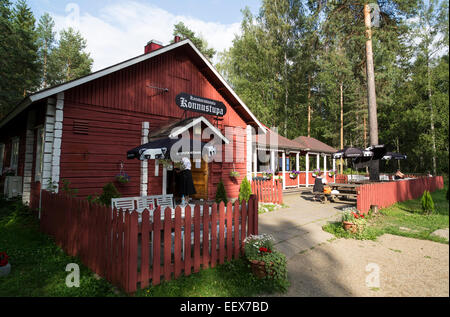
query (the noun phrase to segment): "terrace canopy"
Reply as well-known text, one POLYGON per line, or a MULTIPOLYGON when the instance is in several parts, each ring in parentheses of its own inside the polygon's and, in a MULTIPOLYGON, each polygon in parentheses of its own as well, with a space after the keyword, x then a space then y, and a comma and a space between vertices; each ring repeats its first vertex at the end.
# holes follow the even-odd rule
POLYGON ((162 138, 137 147, 128 151, 127 156, 128 159, 138 159, 142 161, 150 159, 172 159, 171 154, 172 148, 178 144, 181 144, 175 152, 179 157, 186 156, 192 157, 196 156, 201 157, 205 155, 209 157, 216 154, 216 148, 203 142, 196 142, 190 138, 186 143, 180 142, 180 139, 162 138))

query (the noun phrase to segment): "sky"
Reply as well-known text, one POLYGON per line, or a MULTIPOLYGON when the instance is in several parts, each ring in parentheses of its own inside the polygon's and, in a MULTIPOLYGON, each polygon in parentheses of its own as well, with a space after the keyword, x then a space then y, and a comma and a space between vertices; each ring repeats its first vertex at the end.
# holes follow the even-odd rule
POLYGON ((165 45, 169 44, 173 37, 173 26, 181 21, 197 34, 205 38, 210 46, 220 52, 230 47, 236 34, 240 34, 240 25, 242 18, 241 9, 248 6, 253 13, 257 13, 260 6, 261 0, 129 0, 79 0, 75 1, 57 0, 28 0, 27 2, 38 20, 41 15, 47 12, 54 18, 57 32, 70 26, 78 30, 87 41, 87 49, 94 61, 93 72, 134 57, 143 54, 146 43, 151 40, 158 40, 165 45))

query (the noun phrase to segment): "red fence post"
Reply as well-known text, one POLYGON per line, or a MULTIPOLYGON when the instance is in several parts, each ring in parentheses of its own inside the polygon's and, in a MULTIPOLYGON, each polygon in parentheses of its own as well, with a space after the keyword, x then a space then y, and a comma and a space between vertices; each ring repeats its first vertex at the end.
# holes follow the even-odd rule
POLYGON ((200 226, 201 222, 200 215, 200 205, 196 204, 194 210, 194 273, 195 273, 199 272, 200 268, 201 259, 200 256, 200 248, 201 244, 200 237, 200 226))
POLYGON ((212 207, 211 218, 211 267, 215 268, 217 261, 217 204, 213 203, 212 207))
POLYGON ((223 264, 224 263, 225 251, 225 239, 224 235, 225 225, 225 205, 223 201, 219 203, 219 264, 223 264))
POLYGON ((160 265, 161 255, 161 207, 160 206, 154 211, 153 222, 153 239, 152 243, 153 247, 153 259, 152 282, 153 285, 160 285, 160 279, 161 275, 160 271, 161 267, 160 265))
POLYGON ((144 289, 149 286, 149 270, 150 266, 149 262, 150 258, 149 250, 150 244, 149 238, 150 228, 150 213, 146 208, 142 214, 141 235, 141 279, 140 277, 141 284, 141 288, 144 289))
POLYGON ((177 206, 175 210, 175 219, 174 240, 174 279, 178 278, 181 274, 182 267, 181 264, 182 253, 181 248, 181 229, 182 223, 181 214, 181 210, 180 206, 177 206))
POLYGON ((202 247, 203 253, 203 259, 202 263, 203 265, 203 269, 208 268, 209 266, 210 257, 209 248, 209 228, 210 222, 209 209, 209 205, 205 202, 203 206, 203 213, 202 217, 203 223, 203 243, 202 247))
POLYGON ((167 207, 164 212, 164 236, 163 234, 164 240, 163 244, 164 246, 164 277, 165 281, 170 281, 171 279, 171 261, 172 239, 171 233, 172 223, 172 213, 171 208, 167 207))

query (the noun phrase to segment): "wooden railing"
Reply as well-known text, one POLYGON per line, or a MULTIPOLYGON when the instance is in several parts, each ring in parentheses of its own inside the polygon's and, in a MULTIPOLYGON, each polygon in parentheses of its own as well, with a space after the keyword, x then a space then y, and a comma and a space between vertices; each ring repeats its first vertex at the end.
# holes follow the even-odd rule
POLYGON ((423 177, 414 179, 386 182, 362 185, 358 187, 357 208, 360 212, 367 213, 373 204, 381 208, 385 208, 399 202, 420 198, 419 197, 423 194, 425 190, 432 192, 436 190, 444 188, 443 176, 438 176, 436 177, 423 177))
POLYGON ((201 269, 215 266, 239 257, 243 254, 244 239, 251 234, 258 234, 258 201, 256 196, 252 195, 248 202, 229 204, 196 205, 192 210, 190 206, 182 208, 178 205, 175 209, 167 208, 163 211, 159 207, 153 212, 146 210, 142 213, 124 211, 89 203, 81 199, 42 191, 41 230, 45 233, 53 236, 56 242, 68 255, 80 257, 81 261, 94 272, 129 293, 136 292, 139 283, 141 289, 151 284, 156 285, 160 283, 161 279, 168 280, 197 272, 201 269))
POLYGON ((282 180, 262 180, 254 179, 251 184, 252 188, 252 193, 257 196, 258 201, 268 203, 283 204, 283 191, 282 180))

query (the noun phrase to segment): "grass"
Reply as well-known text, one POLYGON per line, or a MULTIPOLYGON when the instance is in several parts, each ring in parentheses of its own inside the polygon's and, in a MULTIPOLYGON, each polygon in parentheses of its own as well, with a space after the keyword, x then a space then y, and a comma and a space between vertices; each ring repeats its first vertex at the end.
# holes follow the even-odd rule
POLYGON ((202 270, 198 273, 188 276, 182 276, 176 280, 165 282, 155 287, 153 286, 137 292, 135 296, 156 297, 248 297, 257 296, 263 294, 272 294, 277 291, 282 291, 271 280, 265 279, 257 279, 251 272, 247 261, 241 258, 224 264, 214 268, 202 270))
POLYGON ((430 234, 437 230, 449 227, 449 203, 446 198, 447 186, 444 189, 436 191, 431 194, 436 208, 432 214, 426 214, 422 211, 421 204, 421 198, 398 203, 380 211, 379 215, 372 215, 368 217, 368 223, 367 227, 363 233, 359 235, 354 235, 344 230, 340 222, 332 223, 325 225, 323 229, 339 238, 353 238, 365 240, 374 240, 378 237, 386 233, 396 235, 439 242, 448 244, 448 240, 430 234))
POLYGON ((70 297, 115 296, 112 286, 103 279, 97 279, 77 258, 69 257, 47 236, 39 232, 38 222, 31 214, 28 209, 19 202, 9 202, 0 198, 0 250, 6 251, 10 258, 11 274, 0 279, 0 296, 25 297, 41 297, 66 296, 70 297), (65 283, 66 278, 69 273, 65 271, 66 265, 73 262, 80 266, 80 288, 68 288, 65 283))
MULTIPOLYGON (((0 198, 0 251, 6 251, 9 256, 12 269, 10 275, 0 279, 0 297, 103 297, 128 296, 119 291, 104 279, 97 277, 75 257, 69 257, 55 244, 51 238, 39 232, 39 223, 26 207, 19 202, 8 202, 0 198), (67 288, 65 281, 70 272, 64 271, 68 263, 77 263, 80 267, 80 288, 67 288)), ((176 280, 167 282, 139 291, 133 296, 158 297, 247 297, 273 293, 281 290, 272 280, 259 280, 254 277, 248 264, 244 259, 238 259, 213 268, 206 269, 187 277, 183 276, 176 280)))

